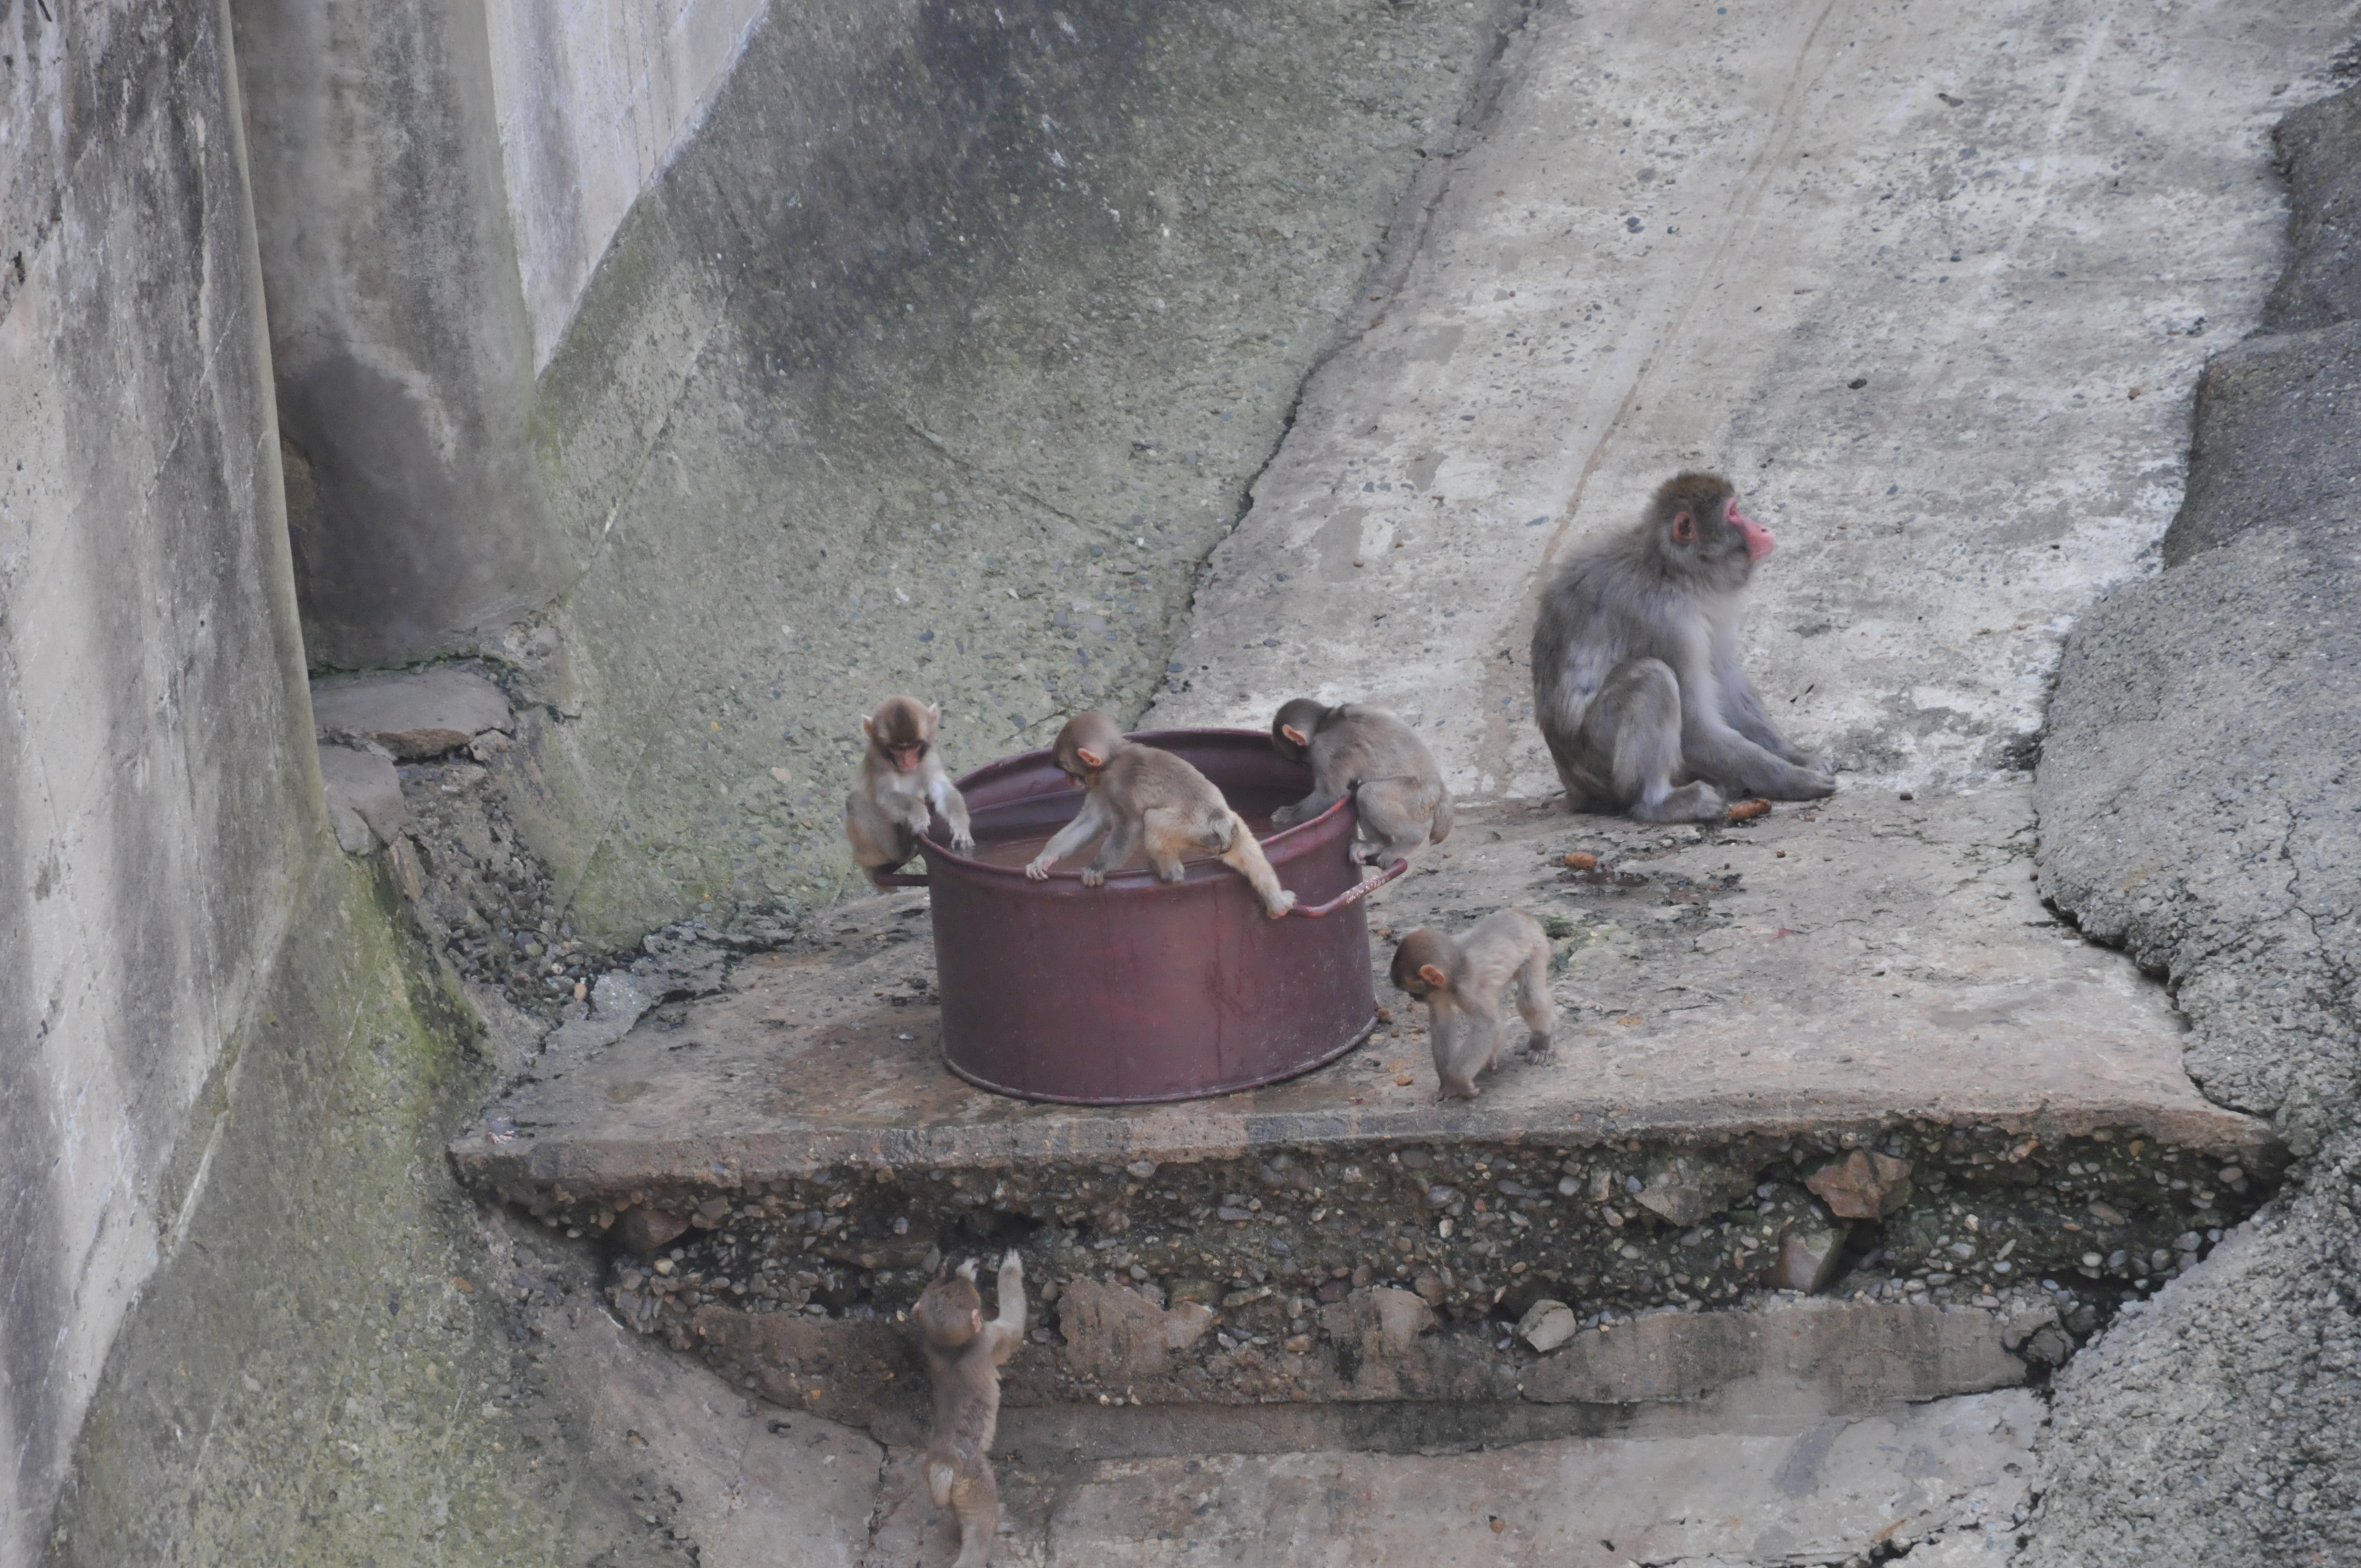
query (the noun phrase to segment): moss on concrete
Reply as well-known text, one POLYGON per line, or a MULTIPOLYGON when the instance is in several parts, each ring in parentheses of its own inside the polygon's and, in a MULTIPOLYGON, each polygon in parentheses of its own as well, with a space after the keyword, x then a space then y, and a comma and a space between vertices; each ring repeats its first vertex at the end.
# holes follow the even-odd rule
POLYGON ((240 1049, 227 1111, 214 1128, 190 1219, 115 1345, 45 1556, 53 1568, 116 1568, 130 1563, 360 1565, 635 1561, 645 1541, 579 1456, 525 1357, 510 1281, 488 1277, 486 1241, 474 1206, 451 1184, 439 1146, 450 1122, 488 1086, 466 1019, 419 964, 382 861, 350 862, 325 842, 310 865, 274 983, 240 1049))

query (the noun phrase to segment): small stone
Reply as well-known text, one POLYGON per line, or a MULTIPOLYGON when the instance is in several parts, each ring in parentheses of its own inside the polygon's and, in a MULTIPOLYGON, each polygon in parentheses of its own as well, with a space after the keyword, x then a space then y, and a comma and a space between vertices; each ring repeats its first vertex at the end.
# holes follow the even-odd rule
POLYGON ((1826 1286, 1840 1262, 1847 1226, 1807 1224, 1793 1228, 1783 1238, 1764 1274, 1764 1282, 1772 1288, 1811 1294, 1826 1286))
POLYGON ((1657 1165, 1634 1190, 1637 1202, 1675 1225, 1689 1226, 1717 1212, 1753 1186, 1752 1173, 1722 1167, 1695 1156, 1684 1154, 1671 1157, 1657 1165))
MULTIPOLYGON (((642 1254, 653 1251, 671 1242, 688 1228, 687 1222, 676 1215, 642 1206, 632 1206, 620 1214, 613 1231, 625 1252, 642 1254)), ((669 1262, 658 1263, 658 1272, 670 1273, 669 1262)))
POLYGON ((1289 1337, 1282 1342, 1281 1347, 1288 1354, 1300 1355, 1308 1354, 1312 1350, 1314 1343, 1310 1334, 1296 1334, 1289 1337))
POLYGON ((1571 851, 1564 856, 1563 862, 1567 868, 1581 871, 1596 870, 1599 862, 1597 854, 1587 851, 1571 851))
POLYGON ((1567 1304, 1551 1299, 1542 1299, 1534 1303, 1519 1321, 1516 1332, 1537 1353, 1546 1354, 1567 1343, 1579 1329, 1579 1321, 1567 1304))
POLYGON ((1143 1159, 1131 1162, 1125 1167, 1127 1174, 1136 1179, 1144 1180, 1152 1178, 1156 1173, 1159 1168, 1155 1161, 1143 1159))
POLYGON ((1433 1306, 1441 1306, 1447 1293, 1447 1288, 1439 1276, 1432 1272, 1419 1274, 1413 1284, 1414 1292, 1433 1306))
POLYGON ((1844 1219, 1879 1219, 1905 1205, 1911 1194, 1910 1167, 1905 1161, 1874 1151, 1855 1150, 1843 1161, 1826 1165, 1805 1181, 1807 1189, 1827 1202, 1831 1212, 1844 1219))

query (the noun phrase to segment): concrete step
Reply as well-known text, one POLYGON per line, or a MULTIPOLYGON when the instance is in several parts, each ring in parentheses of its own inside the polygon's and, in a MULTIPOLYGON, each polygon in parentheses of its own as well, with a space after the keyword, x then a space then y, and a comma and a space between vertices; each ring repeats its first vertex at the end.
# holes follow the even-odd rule
MULTIPOLYGON (((1056 1431, 1004 1429, 998 1475, 1007 1530, 992 1560, 1002 1568, 1180 1563, 1549 1564, 1553 1568, 1842 1563, 1874 1552, 1950 1568, 2004 1562, 2029 1497, 2029 1453, 2043 1415, 2039 1399, 2019 1389, 1762 1431, 1631 1438, 1571 1437, 1491 1449, 1377 1452, 1275 1447, 1259 1441, 1252 1412, 1234 1424, 1239 1445, 1159 1453, 1131 1452, 1070 1417, 1056 1431)), ((956 1551, 956 1525, 929 1506, 914 1453, 900 1451, 887 1468, 869 1564, 946 1562, 956 1551)))
POLYGON ((2159 988, 2052 918, 2031 894, 2026 795, 2003 788, 1929 801, 1859 795, 1718 830, 1650 828, 1511 802, 1475 806, 1417 873, 1372 895, 1380 933, 1523 905, 1559 931, 1559 1058, 1509 1065, 1477 1102, 1437 1104, 1420 1019, 1400 1007, 1363 1048, 1296 1081, 1208 1102, 1126 1111, 1024 1104, 970 1089, 937 1061, 929 927, 923 893, 846 905, 782 950, 746 958, 717 997, 656 1010, 620 1040, 517 1088, 450 1146, 467 1180, 561 1227, 613 1238, 610 1297, 623 1319, 798 1405, 856 1419, 912 1372, 895 1322, 940 1257, 1019 1247, 1044 1306, 1041 1356, 1012 1376, 1016 1401, 1646 1400, 1669 1396, 1637 1365, 1589 1376, 1580 1335, 1650 1311, 1742 1315, 1785 1292, 1827 1290, 1866 1311, 1972 1310, 1975 1339, 2012 1370, 1890 1384, 1886 1396, 1922 1398, 2021 1379, 2133 1294, 2188 1266, 2268 1194, 2283 1157, 2265 1124, 2202 1101, 2179 1067, 2179 1025, 2159 988))

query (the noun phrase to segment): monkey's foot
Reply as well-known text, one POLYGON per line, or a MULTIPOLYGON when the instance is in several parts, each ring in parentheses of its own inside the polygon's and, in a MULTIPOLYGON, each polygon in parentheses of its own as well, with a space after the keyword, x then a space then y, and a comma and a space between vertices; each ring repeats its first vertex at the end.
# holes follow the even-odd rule
POLYGON ((1726 809, 1725 796, 1711 784, 1700 780, 1672 790, 1653 805, 1644 801, 1635 805, 1630 813, 1634 819, 1652 822, 1700 822, 1719 820, 1726 809))
POLYGON ((1085 886, 1094 888, 1103 885, 1105 873, 1094 868, 1085 868, 1081 873, 1081 880, 1085 886))

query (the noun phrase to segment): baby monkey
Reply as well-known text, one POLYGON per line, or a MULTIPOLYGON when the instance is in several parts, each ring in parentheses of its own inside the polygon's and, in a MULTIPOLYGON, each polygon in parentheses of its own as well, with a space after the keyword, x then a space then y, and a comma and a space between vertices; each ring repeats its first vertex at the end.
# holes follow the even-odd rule
POLYGON ((1535 1064, 1550 1060, 1554 1011, 1546 979, 1551 948, 1543 930, 1532 916, 1516 909, 1490 914, 1458 938, 1422 927, 1402 938, 1391 960, 1392 984, 1428 1006, 1431 1040, 1442 1098, 1474 1099, 1479 1092, 1474 1078, 1496 1066, 1505 1029, 1499 1003, 1502 991, 1514 981, 1517 1008, 1529 1027, 1525 1059, 1535 1064))
POLYGON ((862 723, 868 743, 845 806, 844 827, 857 861, 879 887, 887 885, 882 879, 917 854, 918 839, 930 824, 930 808, 940 813, 950 827, 952 847, 962 851, 974 847, 969 815, 962 795, 951 782, 932 740, 939 718, 939 707, 900 695, 887 699, 862 723))
POLYGON ((1104 833, 1105 840, 1081 875, 1085 886, 1100 886, 1107 872, 1124 866, 1144 839, 1151 866, 1163 882, 1177 883, 1186 875, 1181 854, 1190 850, 1215 855, 1247 879, 1271 918, 1283 917, 1297 902, 1297 894, 1281 887, 1257 839, 1212 782, 1189 762, 1173 753, 1129 740, 1107 715, 1088 710, 1067 721, 1053 744, 1055 764, 1089 792, 1077 817, 1051 838, 1023 872, 1031 880, 1044 880, 1055 863, 1104 833))
POLYGON ((1272 812, 1271 821, 1281 828, 1317 817, 1349 793, 1355 799, 1359 836, 1369 842, 1353 852, 1355 860, 1390 870, 1416 849, 1445 839, 1453 824, 1452 804, 1432 754, 1407 723, 1388 710, 1358 704, 1327 707, 1307 697, 1285 703, 1272 720, 1273 749, 1290 762, 1306 762, 1313 773, 1313 792, 1302 800, 1272 812))
POLYGON ((975 1281, 976 1261, 969 1258, 953 1273, 939 1276, 922 1293, 911 1313, 922 1334, 922 1348, 933 1393, 933 1421, 925 1464, 927 1485, 935 1506, 953 1508, 961 1528, 961 1550, 953 1568, 983 1568, 1000 1519, 996 1484, 989 1461, 1000 1399, 999 1369, 1022 1341, 1026 1314, 1021 1258, 1012 1250, 1004 1256, 998 1277, 998 1316, 986 1321, 975 1281))

